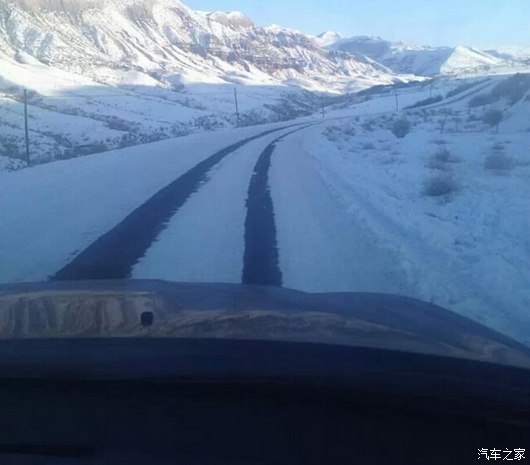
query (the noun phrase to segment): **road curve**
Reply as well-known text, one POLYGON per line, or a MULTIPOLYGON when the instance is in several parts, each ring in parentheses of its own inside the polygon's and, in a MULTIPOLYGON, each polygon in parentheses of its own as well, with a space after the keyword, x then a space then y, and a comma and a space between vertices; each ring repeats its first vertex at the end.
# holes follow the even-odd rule
POLYGON ((254 140, 300 124, 292 124, 263 132, 235 143, 217 152, 201 162, 155 194, 108 232, 95 241, 68 264, 49 279, 57 281, 64 281, 110 279, 126 279, 130 277, 134 266, 164 229, 171 218, 187 201, 190 196, 199 189, 201 185, 209 179, 209 172, 228 155, 254 140))

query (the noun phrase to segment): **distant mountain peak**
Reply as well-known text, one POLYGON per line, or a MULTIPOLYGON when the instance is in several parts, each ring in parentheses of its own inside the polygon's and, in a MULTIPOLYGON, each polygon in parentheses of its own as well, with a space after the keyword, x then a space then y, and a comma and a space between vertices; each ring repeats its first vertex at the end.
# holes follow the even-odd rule
POLYGON ((342 39, 342 35, 341 34, 334 31, 327 31, 322 33, 315 38, 315 40, 319 46, 324 47, 330 46, 331 45, 341 40, 342 39))
POLYGON ((467 71, 487 70, 491 68, 503 65, 503 58, 497 54, 467 46, 445 47, 420 46, 401 42, 393 42, 372 36, 356 36, 335 41, 323 46, 329 49, 351 54, 353 56, 363 55, 385 66, 394 72, 400 74, 412 74, 424 76, 429 76, 441 74, 455 74, 467 71))

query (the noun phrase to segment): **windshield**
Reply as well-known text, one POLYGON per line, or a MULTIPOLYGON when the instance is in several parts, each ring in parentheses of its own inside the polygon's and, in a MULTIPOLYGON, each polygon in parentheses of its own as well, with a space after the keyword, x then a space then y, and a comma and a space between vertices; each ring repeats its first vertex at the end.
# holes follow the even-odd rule
MULTIPOLYGON (((308 1, 118 0, 0 0, 0 283, 8 286, 32 282, 45 286, 64 281, 83 283, 104 280, 161 280, 179 283, 218 283, 288 289, 310 293, 369 293, 411 298, 470 319, 523 344, 530 345, 530 38, 528 31, 530 4, 525 0, 481 2, 420 2, 413 0, 308 1)), ((7 334, 7 320, 0 316, 0 334, 7 334)))

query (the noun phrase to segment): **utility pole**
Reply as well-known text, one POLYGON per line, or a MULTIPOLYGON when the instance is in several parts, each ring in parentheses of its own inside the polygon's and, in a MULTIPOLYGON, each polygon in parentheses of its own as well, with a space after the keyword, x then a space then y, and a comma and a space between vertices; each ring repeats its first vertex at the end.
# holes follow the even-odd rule
POLYGON ((449 115, 446 115, 443 122, 440 130, 440 134, 443 134, 444 129, 446 125, 447 121, 449 117, 449 115))
POLYGON ((24 89, 24 109, 25 131, 25 137, 26 155, 26 159, 27 165, 29 168, 30 162, 29 142, 28 121, 27 98, 27 89, 24 89))
POLYGON ((321 105, 322 117, 324 120, 325 116, 325 111, 324 100, 322 96, 321 97, 321 105))
POLYGON ((399 105, 398 94, 396 91, 395 95, 396 107, 396 112, 400 111, 399 110, 399 105))
POLYGON ((241 126, 240 125, 240 116, 239 112, 238 101, 237 88, 234 88, 235 107, 236 109, 237 127, 241 126))

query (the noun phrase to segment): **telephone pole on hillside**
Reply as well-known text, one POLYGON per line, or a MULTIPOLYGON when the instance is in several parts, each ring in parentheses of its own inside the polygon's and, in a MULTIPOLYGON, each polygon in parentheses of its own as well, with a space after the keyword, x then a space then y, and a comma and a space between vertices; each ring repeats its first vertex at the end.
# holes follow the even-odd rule
POLYGON ((27 165, 29 168, 30 162, 29 139, 28 122, 27 96, 27 89, 24 89, 23 93, 24 95, 24 110, 25 132, 25 137, 26 159, 27 165))
POLYGON ((321 95, 321 104, 322 118, 324 119, 326 114, 325 112, 324 99, 321 95))
POLYGON ((240 118, 238 102, 237 88, 234 88, 235 107, 236 111, 237 125, 237 127, 240 127, 240 118))

